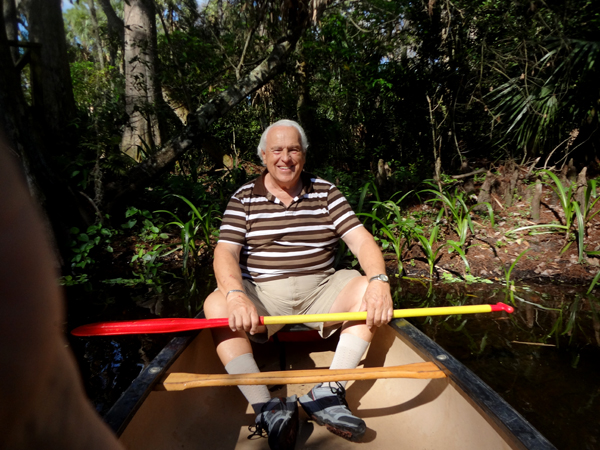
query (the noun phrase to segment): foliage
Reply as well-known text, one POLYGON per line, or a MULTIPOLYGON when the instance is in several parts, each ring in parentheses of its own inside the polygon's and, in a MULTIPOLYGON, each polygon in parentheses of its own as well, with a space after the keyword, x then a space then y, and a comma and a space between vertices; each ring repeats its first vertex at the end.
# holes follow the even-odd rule
POLYGON ((432 279, 435 264, 438 258, 439 253, 445 245, 445 244, 438 245, 437 247, 434 245, 437 240, 439 232, 439 226, 436 225, 431 231, 429 238, 421 234, 417 234, 416 237, 420 242, 423 250, 425 254, 429 268, 429 275, 432 279))
MULTIPOLYGON (((455 188, 454 193, 432 189, 426 189, 420 192, 434 194, 434 198, 425 202, 441 203, 442 207, 439 212, 437 221, 439 221, 444 213, 446 215, 446 219, 453 227, 458 237, 458 241, 449 241, 453 248, 459 248, 464 251, 467 240, 469 236, 469 232, 474 233, 473 223, 471 217, 472 211, 481 204, 476 204, 469 207, 467 205, 464 193, 455 188)), ((494 226, 494 216, 492 206, 487 202, 482 203, 487 207, 491 224, 494 226)), ((427 183, 434 186, 432 182, 427 183)))
POLYGON ((600 54, 600 43, 573 39, 555 39, 548 42, 547 52, 531 69, 535 76, 520 75, 507 81, 487 96, 495 106, 494 111, 506 123, 508 139, 515 141, 517 146, 525 148, 530 147, 535 150, 543 147, 547 140, 557 141, 561 136, 556 134, 556 130, 561 130, 568 135, 568 127, 577 128, 589 120, 598 121, 595 103, 589 99, 599 96, 600 88, 598 81, 598 69, 596 62, 600 54), (588 96, 582 92, 594 92, 599 94, 588 96))
POLYGON ((207 254, 212 254, 212 245, 211 238, 217 235, 218 231, 214 223, 215 216, 217 212, 212 203, 205 207, 202 213, 191 201, 180 195, 172 194, 172 196, 183 200, 190 208, 189 216, 191 216, 189 220, 181 219, 173 212, 164 210, 158 210, 157 213, 166 213, 173 217, 175 220, 166 224, 165 226, 173 225, 180 228, 181 240, 178 249, 183 249, 183 268, 184 274, 188 275, 188 267, 189 259, 193 263, 200 249, 204 248, 207 254), (195 242, 201 241, 200 246, 195 242))
POLYGON ((360 213, 357 215, 371 218, 375 227, 375 224, 379 225, 379 231, 375 238, 381 242, 383 251, 387 251, 391 245, 397 259, 398 269, 398 274, 402 276, 403 268, 402 255, 403 251, 411 242, 416 234, 422 231, 414 219, 405 217, 402 213, 399 204, 412 192, 407 192, 396 201, 392 200, 398 193, 394 194, 388 201, 372 201, 372 213, 360 213), (381 214, 382 218, 377 216, 381 214))
MULTIPOLYGON (((72 237, 70 244, 73 255, 71 262, 71 267, 84 269, 88 266, 93 265, 96 261, 98 250, 112 253, 113 249, 111 245, 112 239, 118 233, 109 228, 103 227, 101 223, 89 226, 83 233, 76 227, 71 228, 70 233, 72 237)), ((75 282, 75 278, 68 281, 75 282)))
POLYGON ((566 188, 563 183, 555 174, 548 170, 544 170, 543 173, 550 177, 554 183, 551 187, 558 197, 564 216, 565 225, 553 224, 544 224, 520 227, 509 232, 511 234, 521 231, 542 229, 557 230, 564 230, 565 234, 565 241, 569 246, 570 233, 574 224, 576 224, 578 248, 578 261, 580 264, 584 262, 584 243, 586 228, 586 223, 597 214, 597 212, 591 212, 597 201, 589 201, 595 193, 595 182, 589 183, 584 196, 584 208, 582 209, 577 200, 574 199, 574 195, 575 185, 571 184, 566 188))

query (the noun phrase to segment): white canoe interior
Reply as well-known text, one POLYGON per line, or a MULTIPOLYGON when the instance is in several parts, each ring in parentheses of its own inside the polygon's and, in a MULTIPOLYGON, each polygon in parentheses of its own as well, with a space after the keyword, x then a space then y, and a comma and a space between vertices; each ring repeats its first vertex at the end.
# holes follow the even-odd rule
MULTIPOLYGON (((352 411, 367 422, 367 431, 361 443, 351 443, 329 432, 311 421, 300 406, 299 410, 300 426, 295 449, 355 449, 359 448, 380 449, 501 449, 524 448, 517 440, 482 409, 449 377, 438 379, 384 379, 350 382, 347 386, 347 400, 352 411)), ((174 392, 152 391, 119 438, 128 450, 211 449, 269 449, 267 439, 248 439, 248 426, 254 423, 255 415, 237 387, 203 387, 174 392)), ((429 361, 390 325, 379 329, 362 362, 363 367, 393 366, 429 361)), ((172 365, 168 372, 225 373, 213 345, 210 330, 202 331, 172 365)), ((337 334, 328 340, 304 343, 284 343, 286 370, 328 368, 338 339, 337 334)), ((262 371, 280 370, 280 344, 268 343, 254 346, 257 361, 262 371)), ((284 385, 271 392, 273 396, 305 395, 313 385, 284 385)))

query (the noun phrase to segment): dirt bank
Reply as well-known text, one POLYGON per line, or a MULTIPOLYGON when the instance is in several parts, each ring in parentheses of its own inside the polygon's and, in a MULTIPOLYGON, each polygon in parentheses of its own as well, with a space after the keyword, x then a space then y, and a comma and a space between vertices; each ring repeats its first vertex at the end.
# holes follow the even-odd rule
MULTIPOLYGON (((519 260, 511 274, 511 279, 531 280, 547 282, 580 283, 589 284, 599 269, 600 261, 597 257, 584 257, 584 264, 578 264, 578 246, 576 241, 571 241, 567 248, 564 233, 533 234, 526 230, 512 235, 508 232, 524 226, 551 223, 564 223, 564 215, 558 200, 550 188, 545 187, 543 191, 540 215, 540 220, 536 222, 531 220, 531 205, 519 200, 512 206, 506 209, 498 199, 491 198, 495 208, 495 226, 484 216, 474 219, 475 232, 467 241, 466 256, 473 276, 489 279, 504 279, 506 271, 521 253, 527 251, 519 260)), ((413 243, 403 256, 405 275, 414 277, 429 276, 429 268, 420 244, 413 243)), ((449 253, 445 247, 441 252, 436 263, 437 275, 441 277, 445 271, 457 277, 465 275, 465 264, 456 252, 449 253)), ((585 250, 600 250, 600 225, 599 214, 588 224, 584 245, 585 250)), ((449 239, 456 239, 456 234, 447 226, 442 226, 439 244, 449 239)), ((397 264, 386 254, 386 259, 390 272, 397 272, 397 264)), ((431 208, 427 205, 418 205, 413 208, 412 212, 417 213, 431 208)))

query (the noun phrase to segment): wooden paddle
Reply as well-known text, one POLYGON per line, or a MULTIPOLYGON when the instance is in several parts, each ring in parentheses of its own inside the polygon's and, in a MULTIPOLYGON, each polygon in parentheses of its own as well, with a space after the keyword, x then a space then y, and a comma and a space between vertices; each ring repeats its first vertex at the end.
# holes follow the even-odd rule
MULTIPOLYGON (((143 320, 108 322, 103 322, 85 325, 76 328, 70 333, 76 336, 98 336, 140 334, 149 334, 177 332, 229 326, 228 318, 206 319, 161 318, 143 320)), ((393 319, 401 318, 441 315, 451 315, 485 313, 501 311, 512 313, 514 308, 503 303, 498 303, 494 305, 487 304, 481 305, 403 309, 394 310, 393 319)), ((366 321, 367 312, 345 312, 343 313, 335 313, 304 315, 276 316, 261 316, 260 321, 262 325, 281 324, 291 324, 352 321, 366 321)))
POLYGON ((171 373, 167 374, 154 390, 179 391, 191 388, 215 386, 258 385, 301 384, 317 383, 333 381, 366 380, 389 378, 402 378, 425 379, 443 378, 447 375, 432 362, 424 362, 397 366, 350 369, 325 369, 282 371, 242 374, 211 374, 171 373))

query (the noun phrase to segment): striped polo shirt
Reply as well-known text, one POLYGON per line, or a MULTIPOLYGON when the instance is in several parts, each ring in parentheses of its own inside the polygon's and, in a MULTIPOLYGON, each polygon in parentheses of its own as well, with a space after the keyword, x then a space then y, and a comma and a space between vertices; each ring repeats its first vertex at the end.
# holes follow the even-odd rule
POLYGON ((240 187, 231 197, 223 217, 219 241, 243 246, 240 253, 240 266, 243 277, 258 282, 284 279, 289 277, 327 272, 333 273, 333 266, 337 244, 340 238, 357 227, 362 225, 354 213, 346 199, 333 184, 305 172, 301 173, 302 190, 288 207, 266 189, 264 182, 266 169, 260 177, 240 187))

